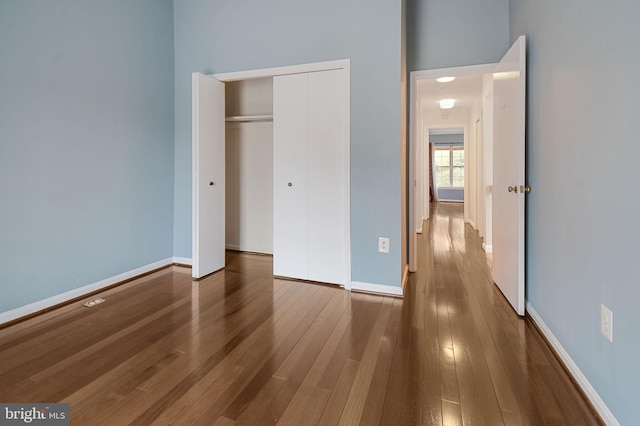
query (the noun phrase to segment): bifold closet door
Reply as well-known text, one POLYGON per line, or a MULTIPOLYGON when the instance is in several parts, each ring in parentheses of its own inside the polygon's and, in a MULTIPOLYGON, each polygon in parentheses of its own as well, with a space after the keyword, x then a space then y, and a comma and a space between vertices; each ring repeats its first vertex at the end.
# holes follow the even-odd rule
POLYGON ((273 181, 274 209, 273 232, 273 271, 275 275, 304 279, 308 277, 308 228, 307 224, 308 206, 307 198, 308 188, 307 182, 308 178, 307 168, 308 146, 307 140, 308 124, 308 98, 307 94, 308 78, 306 73, 274 77, 273 86, 274 90, 273 101, 274 120, 273 129, 273 181))
POLYGON ((274 275, 345 285, 347 277, 346 258, 346 206, 347 201, 346 174, 347 126, 348 108, 346 80, 342 69, 274 77, 274 275))
POLYGON ((345 205, 347 201, 346 174, 347 127, 348 107, 345 71, 341 69, 310 73, 308 77, 308 177, 308 279, 316 281, 345 285, 346 263, 345 243, 347 230, 346 224, 345 205))
POLYGON ((225 85, 211 76, 193 72, 192 77, 192 109, 193 189, 193 231, 192 254, 193 258, 192 277, 200 278, 225 267, 225 126, 224 122, 225 112, 225 85))

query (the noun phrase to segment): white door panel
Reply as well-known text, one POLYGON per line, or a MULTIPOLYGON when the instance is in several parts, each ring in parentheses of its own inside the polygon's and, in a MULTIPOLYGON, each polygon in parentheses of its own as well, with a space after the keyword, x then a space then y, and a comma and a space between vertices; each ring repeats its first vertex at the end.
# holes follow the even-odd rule
POLYGON ((307 141, 308 123, 308 105, 307 101, 308 75, 304 74, 275 76, 273 81, 274 137, 274 153, 273 181, 274 201, 273 246, 274 254, 273 265, 274 275, 304 279, 308 279, 308 229, 307 225, 308 207, 307 201, 308 187, 307 141))
POLYGON ((225 263, 225 134, 224 117, 225 113, 224 94, 224 84, 212 77, 193 72, 192 79, 192 114, 193 126, 192 130, 193 170, 193 221, 192 274, 194 278, 200 278, 224 267, 225 263))
POLYGON ((496 284, 519 315, 525 315, 525 290, 524 267, 525 231, 524 227, 525 195, 521 190, 526 186, 525 179, 525 120, 526 90, 525 37, 521 36, 511 48, 497 66, 493 74, 494 86, 494 151, 493 202, 493 277, 496 284))
POLYGON ((309 74, 309 126, 308 130, 309 152, 308 220, 309 236, 309 280, 345 285, 346 261, 345 245, 346 233, 345 219, 346 189, 346 159, 347 117, 345 97, 347 88, 343 70, 333 70, 309 74))

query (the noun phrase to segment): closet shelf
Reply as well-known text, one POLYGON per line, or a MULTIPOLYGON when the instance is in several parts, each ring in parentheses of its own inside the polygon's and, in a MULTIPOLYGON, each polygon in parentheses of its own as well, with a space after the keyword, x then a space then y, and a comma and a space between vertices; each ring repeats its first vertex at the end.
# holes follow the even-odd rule
POLYGON ((225 122, 262 122, 273 121, 273 115, 250 115, 252 116, 246 115, 248 116, 229 116, 225 118, 225 122))

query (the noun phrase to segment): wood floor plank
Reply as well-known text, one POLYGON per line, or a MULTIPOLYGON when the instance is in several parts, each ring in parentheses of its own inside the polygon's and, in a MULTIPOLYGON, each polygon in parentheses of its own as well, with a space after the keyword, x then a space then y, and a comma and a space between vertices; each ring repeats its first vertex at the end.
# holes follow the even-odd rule
MULTIPOLYGON (((167 386, 173 386, 185 377, 181 374, 206 374, 207 366, 212 366, 236 343, 249 341, 240 337, 252 329, 248 328, 238 328, 239 334, 228 334, 225 339, 218 339, 214 342, 199 335, 206 332, 207 328, 200 329, 190 341, 198 345, 194 347, 202 348, 195 354, 191 353, 186 357, 182 357, 147 380, 140 380, 139 388, 147 393, 135 393, 135 398, 129 398, 130 405, 137 399, 136 408, 140 409, 153 403, 158 394, 165 392, 167 386), (204 343, 210 341, 209 345, 201 346, 200 342, 204 343)), ((85 406, 91 407, 92 401, 98 399, 112 388, 118 385, 118 381, 105 376, 91 384, 91 391, 84 389, 77 395, 81 400, 75 404, 78 410, 82 411, 85 406)), ((167 335, 167 339, 156 344, 151 350, 158 354, 180 345, 183 339, 176 339, 172 334, 167 335)), ((137 357, 124 364, 114 371, 117 377, 137 377, 136 372, 129 370, 137 357), (127 371, 126 375, 118 371, 121 367, 127 371)), ((253 315, 263 315, 256 317, 254 321, 257 325, 269 314, 269 310, 251 309, 248 318, 254 318, 253 315)), ((219 336, 219 327, 209 331, 213 334, 219 336)), ((140 357, 144 360, 152 356, 141 352, 140 357)), ((282 293, 284 300, 296 293, 282 293)), ((209 380, 218 380, 218 376, 214 375, 209 380)), ((229 323, 234 324, 233 316, 229 319, 229 323)), ((68 399, 74 402, 74 394, 68 399)), ((259 303, 259 299, 255 299, 253 303, 259 303)), ((182 354, 187 352, 176 350, 182 354)), ((250 302, 248 308, 253 308, 250 302)), ((122 410, 130 411, 126 407, 122 410)), ((194 352, 185 347, 187 351, 194 352)), ((108 405, 102 409, 108 409, 108 405)), ((276 302, 280 299, 276 297, 276 302)))
POLYGON ((368 337, 366 331, 369 330, 374 321, 380 306, 381 298, 376 296, 372 296, 361 294, 352 296, 353 302, 351 306, 351 311, 352 315, 349 325, 333 355, 331 360, 318 385, 323 388, 331 390, 334 388, 346 360, 349 359, 359 360, 359 355, 352 349, 355 343, 360 347, 364 347, 361 342, 368 337))
POLYGON ((102 292, 105 303, 89 309, 78 302, 0 329, 0 401, 69 402, 72 424, 197 425, 273 424, 290 425, 343 424, 380 425, 602 425, 531 320, 519 318, 493 283, 489 263, 477 232, 464 223, 462 204, 437 203, 417 240, 418 272, 410 274, 402 298, 350 293, 336 287, 273 278, 271 256, 227 251, 227 268, 197 281, 192 280, 190 268, 172 266, 102 292))
POLYGON ((328 291, 317 291, 329 289, 316 288, 312 290, 315 294, 309 296, 307 303, 303 305, 304 315, 298 321, 290 323, 291 327, 291 331, 287 333, 286 339, 274 345, 274 349, 270 357, 263 362, 260 362, 260 366, 254 376, 246 385, 229 406, 224 410, 223 415, 229 418, 236 419, 245 407, 253 400, 260 390, 271 378, 288 355, 312 324, 314 319, 324 308, 330 299, 331 295, 328 291))
POLYGON ((319 420, 323 413, 326 405, 332 393, 331 391, 317 387, 307 382, 303 382, 298 389, 280 418, 279 423, 285 425, 312 424, 316 424, 319 420))
POLYGON ((385 399, 387 395, 388 384, 396 341, 397 330, 400 322, 402 309, 402 301, 396 298, 393 302, 392 309, 386 329, 385 329, 379 354, 372 380, 367 396, 360 421, 360 425, 366 425, 379 424, 381 420, 381 416, 385 399))
POLYGON ((384 298, 377 318, 369 336, 361 362, 352 386, 339 422, 340 425, 353 425, 359 423, 373 376, 382 344, 382 340, 389 318, 393 301, 388 298, 384 298))
MULTIPOLYGON (((255 368, 262 365, 268 359, 260 350, 252 351, 251 348, 265 348, 265 343, 278 325, 283 324, 275 333, 275 337, 286 338, 296 323, 293 320, 298 312, 304 308, 306 304, 298 302, 306 296, 312 297, 315 289, 308 287, 301 287, 290 292, 294 297, 288 298, 286 293, 282 296, 287 298, 286 305, 278 319, 271 323, 267 321, 273 314, 272 309, 267 309, 263 317, 259 317, 246 326, 243 333, 236 335, 226 344, 209 357, 206 362, 184 376, 178 375, 179 380, 168 393, 158 384, 159 397, 155 398, 137 420, 142 423, 156 418, 161 415, 170 418, 181 416, 184 421, 194 422, 206 415, 206 418, 216 418, 226 408, 256 374, 255 368), (194 398, 199 401, 201 392, 214 386, 220 375, 231 366, 241 367, 241 371, 236 380, 213 400, 208 400, 202 412, 188 405, 194 398), (250 369, 243 368, 244 362, 237 362, 248 353, 252 353, 256 364, 246 364, 250 369), (175 404, 177 408, 186 407, 181 411, 170 408, 175 404)), ((169 372, 169 377, 173 377, 173 373, 169 372)), ((272 346, 268 350, 275 350, 272 346)), ((217 393, 217 389, 212 390, 217 393)))
POLYGON ((318 425, 328 426, 331 425, 337 425, 340 420, 345 404, 350 392, 360 365, 359 361, 347 359, 344 364, 335 386, 319 420, 318 425))
POLYGON ((256 397, 242 415, 237 422, 248 424, 254 419, 261 418, 266 421, 271 419, 275 421, 280 418, 296 393, 310 368, 314 362, 344 310, 344 306, 341 302, 343 295, 341 291, 332 291, 330 300, 286 358, 271 377, 283 379, 282 385, 276 390, 261 391, 260 394, 268 393, 261 396, 261 400, 269 400, 264 410, 260 405, 256 405, 256 397), (256 413, 252 417, 251 413, 256 413))

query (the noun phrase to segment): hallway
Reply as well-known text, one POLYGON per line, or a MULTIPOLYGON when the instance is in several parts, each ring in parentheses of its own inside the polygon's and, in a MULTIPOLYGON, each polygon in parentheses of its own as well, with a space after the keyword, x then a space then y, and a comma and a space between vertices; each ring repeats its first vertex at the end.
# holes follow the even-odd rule
POLYGON ((272 278, 271 257, 229 252, 226 269, 199 281, 192 281, 189 268, 172 266, 100 294, 106 302, 91 309, 78 302, 0 330, 0 402, 69 402, 72 425, 123 424, 281 425, 349 425, 594 425, 599 424, 530 321, 518 318, 492 283, 477 233, 463 223, 462 204, 437 204, 419 239, 419 271, 411 275, 404 299, 346 292, 340 288, 272 278))
MULTIPOLYGON (((416 356, 415 369, 424 369, 422 419, 431 419, 433 424, 481 424, 485 425, 550 424, 586 425, 598 423, 567 375, 529 319, 525 320, 518 317, 492 281, 490 272, 478 233, 463 223, 463 203, 431 203, 431 220, 425 223, 419 245, 419 269, 412 277, 404 300, 411 307, 405 307, 406 315, 413 318, 411 331, 417 335, 402 337, 410 340, 408 351, 416 356), (425 239, 431 237, 431 244, 425 239)), ((407 331, 404 327, 400 330, 406 335, 407 331)))

